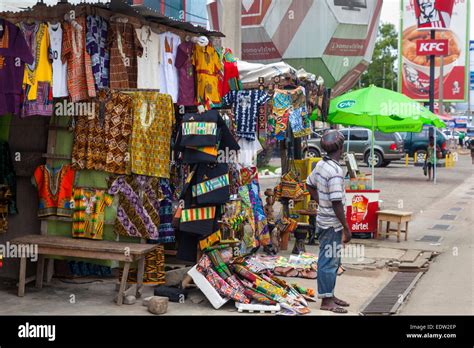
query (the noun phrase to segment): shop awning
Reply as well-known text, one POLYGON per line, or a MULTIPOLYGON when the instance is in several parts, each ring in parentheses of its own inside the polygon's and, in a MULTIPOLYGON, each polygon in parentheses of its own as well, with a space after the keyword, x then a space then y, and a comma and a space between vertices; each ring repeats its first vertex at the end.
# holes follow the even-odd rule
POLYGON ((241 81, 244 86, 248 85, 259 84, 259 78, 265 78, 265 84, 270 83, 273 78, 278 76, 289 75, 296 77, 298 71, 288 64, 284 62, 280 62, 268 64, 252 63, 245 61, 238 61, 238 67, 241 81))

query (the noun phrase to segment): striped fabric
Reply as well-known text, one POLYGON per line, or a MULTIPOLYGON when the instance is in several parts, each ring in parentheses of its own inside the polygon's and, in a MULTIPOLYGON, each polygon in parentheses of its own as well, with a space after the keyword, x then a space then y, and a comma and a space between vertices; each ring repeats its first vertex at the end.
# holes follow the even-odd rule
POLYGON ((215 190, 220 189, 229 185, 229 176, 230 175, 227 174, 220 176, 193 186, 192 189, 192 196, 195 197, 202 195, 215 190))
POLYGON ((182 125, 183 135, 217 135, 217 124, 212 122, 184 122, 182 125))
POLYGON ((213 219, 215 215, 216 209, 216 207, 202 207, 204 208, 199 208, 187 209, 182 211, 181 220, 181 222, 186 222, 200 220, 206 220, 213 219))

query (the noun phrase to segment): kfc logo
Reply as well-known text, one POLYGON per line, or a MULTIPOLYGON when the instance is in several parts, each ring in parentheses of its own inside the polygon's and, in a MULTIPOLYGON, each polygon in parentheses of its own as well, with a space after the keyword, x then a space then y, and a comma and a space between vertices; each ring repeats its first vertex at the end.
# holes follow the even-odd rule
POLYGON ((428 55, 443 56, 449 55, 448 54, 449 41, 446 39, 442 39, 438 40, 416 40, 416 52, 418 56, 428 55))
POLYGON ((452 12, 454 4, 454 0, 415 0, 415 12, 417 19, 418 25, 418 29, 426 30, 437 29, 444 29, 449 28, 452 12))

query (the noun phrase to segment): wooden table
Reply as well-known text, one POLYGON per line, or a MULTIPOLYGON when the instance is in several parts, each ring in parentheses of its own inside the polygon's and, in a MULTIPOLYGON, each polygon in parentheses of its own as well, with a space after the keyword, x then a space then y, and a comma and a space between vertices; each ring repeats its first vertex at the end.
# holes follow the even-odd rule
POLYGON ((405 233, 405 241, 407 240, 408 228, 408 224, 412 218, 412 212, 407 212, 392 210, 382 210, 377 212, 378 226, 378 234, 381 234, 383 229, 383 224, 384 220, 387 224, 386 226, 385 237, 388 238, 392 234, 397 234, 397 242, 400 242, 400 233, 405 233), (397 229, 390 229, 390 222, 397 223, 397 229), (405 222, 405 230, 401 230, 401 224, 405 222))
MULTIPOLYGON (((143 244, 81 239, 76 239, 69 237, 42 235, 27 235, 10 241, 11 244, 20 245, 37 245, 38 249, 38 259, 36 279, 36 288, 42 288, 43 284, 44 262, 44 255, 48 255, 107 260, 125 262, 118 295, 117 304, 122 305, 131 263, 138 260, 137 281, 137 296, 140 296, 143 285, 143 280, 146 254, 156 249, 159 246, 155 244, 143 244)), ((20 261, 18 296, 23 297, 25 293, 26 265, 27 255, 22 255, 20 261)))

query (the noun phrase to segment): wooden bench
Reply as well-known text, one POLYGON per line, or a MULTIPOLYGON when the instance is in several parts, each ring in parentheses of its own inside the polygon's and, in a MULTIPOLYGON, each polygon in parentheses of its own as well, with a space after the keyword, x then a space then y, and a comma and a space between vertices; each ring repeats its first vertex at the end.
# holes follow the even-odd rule
MULTIPOLYGON (((136 295, 139 297, 143 286, 143 280, 145 265, 145 255, 159 247, 154 244, 144 244, 82 239, 76 239, 69 237, 41 235, 27 235, 10 241, 11 244, 22 245, 38 245, 38 258, 36 278, 36 288, 42 288, 43 284, 44 262, 44 256, 48 255, 117 261, 121 261, 125 262, 118 295, 117 304, 122 305, 131 263, 138 260, 137 281, 136 295)), ((18 291, 18 296, 23 297, 25 293, 26 265, 26 255, 23 255, 20 260, 20 265, 18 291)))
POLYGON ((397 234, 397 242, 400 242, 400 233, 405 233, 405 241, 407 241, 408 228, 408 224, 412 218, 412 212, 407 212, 392 210, 383 210, 377 212, 378 224, 378 235, 380 236, 383 232, 383 223, 385 220, 386 224, 385 237, 388 238, 392 234, 397 234), (397 223, 397 229, 390 229, 390 222, 397 223), (405 222, 405 230, 401 230, 401 224, 405 222))

